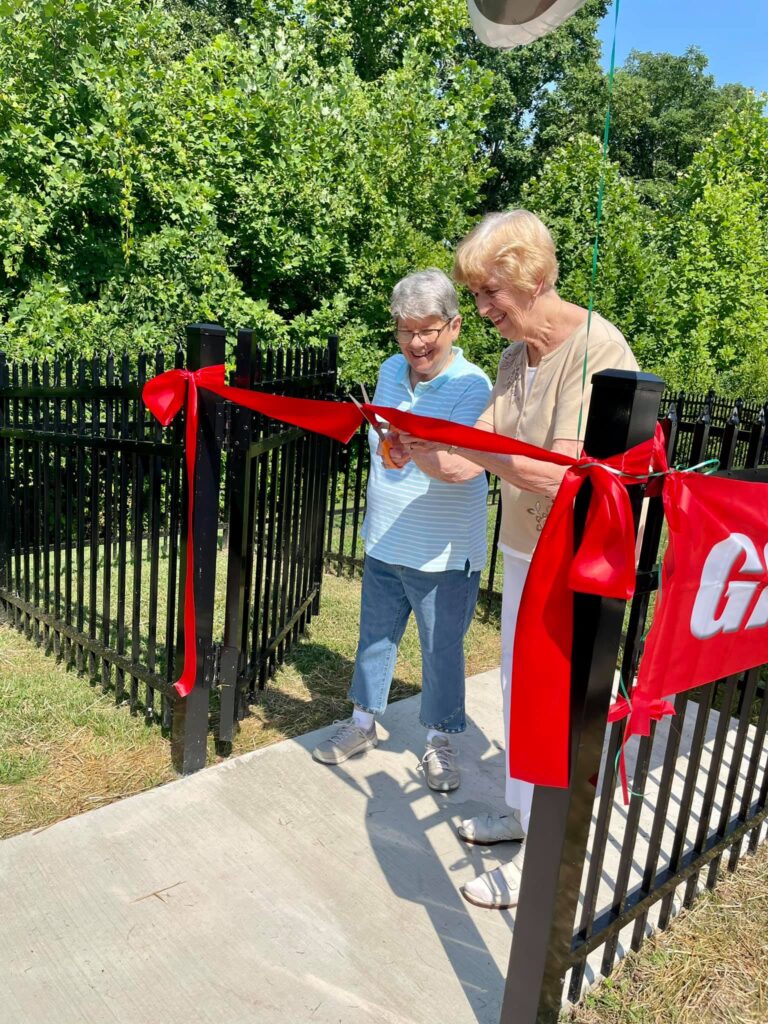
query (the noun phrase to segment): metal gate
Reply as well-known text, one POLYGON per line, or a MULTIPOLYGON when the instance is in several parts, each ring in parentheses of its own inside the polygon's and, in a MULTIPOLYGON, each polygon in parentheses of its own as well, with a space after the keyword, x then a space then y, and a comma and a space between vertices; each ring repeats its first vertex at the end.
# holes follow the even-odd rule
MULTIPOLYGON (((323 568, 323 544, 327 502, 330 439, 289 426, 235 406, 228 406, 225 446, 227 453, 225 500, 227 551, 225 622, 217 676, 220 702, 216 734, 221 753, 226 751, 233 738, 235 723, 285 658, 286 652, 318 611, 323 568)), ((337 369, 337 340, 333 337, 326 348, 260 351, 253 331, 240 331, 237 340, 234 385, 294 397, 331 399, 334 395, 337 369)))

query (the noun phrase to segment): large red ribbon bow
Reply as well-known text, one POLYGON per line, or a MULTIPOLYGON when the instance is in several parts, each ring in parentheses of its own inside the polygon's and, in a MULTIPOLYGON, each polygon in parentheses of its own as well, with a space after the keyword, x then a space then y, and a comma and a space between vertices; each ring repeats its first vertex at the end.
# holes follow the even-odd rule
POLYGON ((570 774, 570 705, 574 591, 627 600, 633 596, 635 585, 635 538, 631 503, 625 486, 646 480, 651 469, 665 470, 667 464, 658 430, 656 436, 624 453, 598 462, 585 456, 567 470, 535 550, 523 594, 516 627, 512 668, 509 757, 510 775, 532 783, 567 788, 570 774), (592 493, 581 543, 574 554, 573 502, 585 479, 591 482, 592 493))

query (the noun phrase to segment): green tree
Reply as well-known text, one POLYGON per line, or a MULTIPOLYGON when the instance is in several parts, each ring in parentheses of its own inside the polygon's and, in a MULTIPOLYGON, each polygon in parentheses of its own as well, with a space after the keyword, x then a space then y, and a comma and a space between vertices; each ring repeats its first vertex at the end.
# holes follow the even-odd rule
MULTIPOLYGON (((598 269, 594 291, 594 309, 622 329, 642 366, 652 360, 655 309, 663 286, 663 272, 654 256, 654 214, 643 206, 635 183, 621 175, 616 164, 608 161, 604 167, 605 181, 598 253, 598 269)), ((558 149, 547 160, 539 177, 528 182, 522 193, 522 205, 541 216, 552 232, 556 245, 560 270, 559 291, 565 299, 587 306, 592 286, 593 247, 596 224, 596 201, 602 169, 601 144, 596 138, 582 135, 558 149)))
POLYGON ((674 387, 693 389, 713 387, 722 392, 765 401, 768 390, 768 119, 763 115, 761 102, 756 99, 709 138, 664 206, 658 229, 657 247, 667 266, 667 289, 659 309, 656 356, 658 368, 674 387))
POLYGON ((266 340, 284 337, 312 341, 340 323, 346 371, 368 377, 390 345, 386 297, 395 279, 419 265, 450 265, 449 241, 467 229, 467 212, 487 175, 485 163, 477 158, 477 139, 489 101, 490 77, 470 61, 451 55, 435 70, 432 41, 406 45, 398 62, 372 81, 357 74, 352 54, 340 50, 334 63, 323 63, 308 25, 275 16, 270 24, 239 23, 208 37, 203 31, 217 11, 197 11, 136 0, 51 1, 7 0, 0 30, 0 128, 5 144, 0 155, 0 343, 13 354, 103 349, 105 337, 118 349, 176 340, 185 321, 204 318, 257 326, 266 340))
POLYGON ((612 105, 612 152, 624 174, 646 183, 646 191, 652 196, 668 190, 668 183, 675 181, 677 175, 688 167, 705 139, 731 116, 734 110, 748 100, 748 89, 739 85, 717 86, 714 77, 707 73, 708 59, 698 47, 689 47, 683 55, 632 51, 615 76, 612 105))
POLYGON ((508 52, 484 47, 468 29, 464 36, 464 45, 475 61, 493 74, 494 102, 486 118, 481 138, 482 152, 488 156, 494 174, 485 187, 481 201, 482 211, 497 210, 519 205, 522 185, 540 172, 546 156, 579 132, 597 132, 604 108, 603 76, 599 66, 600 44, 596 37, 597 24, 608 8, 608 0, 587 0, 584 6, 556 31, 526 46, 508 52))

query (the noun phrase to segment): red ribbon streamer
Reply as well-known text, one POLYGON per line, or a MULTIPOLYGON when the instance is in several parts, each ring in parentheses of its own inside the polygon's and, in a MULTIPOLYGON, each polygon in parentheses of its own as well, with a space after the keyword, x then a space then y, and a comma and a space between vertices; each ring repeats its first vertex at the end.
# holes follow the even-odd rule
POLYGON ((187 513, 187 559, 184 589, 184 668, 174 687, 181 696, 186 696, 195 685, 197 669, 193 526, 194 520, 194 476, 196 461, 198 414, 198 387, 203 387, 231 401, 273 418, 325 434, 346 443, 354 434, 363 418, 353 404, 283 397, 227 386, 224 381, 224 365, 217 365, 194 371, 175 369, 164 372, 146 383, 141 393, 144 403, 163 426, 168 426, 186 402, 185 455, 188 490, 187 513))
MULTIPOLYGON (((599 462, 586 457, 576 460, 496 433, 381 406, 364 405, 365 411, 375 413, 389 423, 420 438, 474 450, 524 456, 568 467, 533 557, 520 608, 514 648, 509 768, 514 776, 539 784, 566 787, 569 779, 570 673, 573 630, 573 590, 628 600, 633 595, 635 579, 634 534, 631 507, 625 485, 646 479, 650 468, 666 469, 662 434, 622 454, 599 462), (574 556, 573 500, 585 479, 589 479, 594 490, 581 543, 574 556)), ((225 385, 223 365, 193 371, 170 370, 147 382, 142 395, 145 404, 165 427, 186 403, 186 464, 188 488, 188 531, 184 626, 184 669, 174 688, 185 697, 195 685, 197 666, 193 552, 194 484, 198 414, 197 390, 200 386, 251 410, 348 443, 364 418, 355 404, 283 397, 225 385)))
MULTIPOLYGON (((363 421, 363 415, 354 404, 278 396, 225 385, 223 364, 194 371, 175 369, 164 372, 146 383, 142 393, 144 403, 163 426, 168 426, 186 403, 185 455, 188 489, 187 562, 184 589, 184 668, 174 687, 181 696, 186 696, 195 685, 197 665, 193 551, 194 491, 198 414, 198 387, 202 387, 228 400, 262 414, 347 443, 363 421)), ((378 414, 384 420, 427 440, 435 440, 479 450, 525 455, 568 466, 574 460, 497 434, 381 406, 365 405, 364 410, 378 414)))
POLYGON ((633 699, 631 703, 624 696, 619 696, 609 709, 608 722, 612 723, 627 719, 619 755, 619 768, 624 804, 629 804, 629 791, 626 768, 625 752, 626 744, 631 735, 650 735, 651 721, 660 721, 662 717, 676 715, 674 706, 671 702, 661 699, 645 700, 633 693, 633 699))

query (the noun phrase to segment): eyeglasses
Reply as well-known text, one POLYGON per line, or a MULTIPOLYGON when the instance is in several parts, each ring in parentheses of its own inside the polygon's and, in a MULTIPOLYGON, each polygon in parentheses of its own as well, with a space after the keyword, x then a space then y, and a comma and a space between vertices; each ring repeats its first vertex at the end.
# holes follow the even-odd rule
POLYGON ((413 331, 397 328, 394 331, 397 341, 403 345, 411 343, 417 336, 423 341, 428 344, 436 341, 442 332, 452 321, 451 318, 438 328, 432 328, 413 331))

